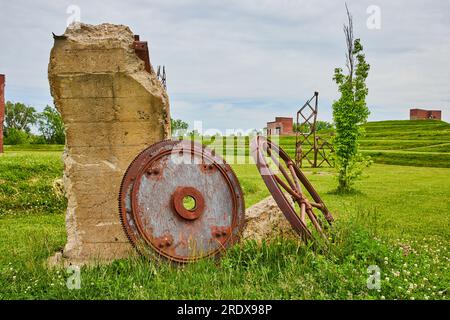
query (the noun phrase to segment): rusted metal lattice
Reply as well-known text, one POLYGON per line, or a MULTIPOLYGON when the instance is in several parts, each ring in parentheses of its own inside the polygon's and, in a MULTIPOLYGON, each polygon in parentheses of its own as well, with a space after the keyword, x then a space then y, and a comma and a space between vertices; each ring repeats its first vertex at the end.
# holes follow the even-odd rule
POLYGON ((330 166, 332 166, 328 155, 333 151, 332 145, 322 137, 317 136, 317 124, 318 106, 318 97, 319 93, 315 92, 313 96, 298 110, 296 120, 296 142, 295 161, 298 167, 302 167, 304 160, 314 168, 320 167, 322 164, 326 163, 330 166))
POLYGON ((120 215, 124 229, 129 239, 140 253, 151 258, 156 256, 160 256, 176 262, 189 262, 211 256, 216 256, 238 240, 244 224, 245 210, 243 195, 238 181, 230 166, 210 150, 195 142, 184 140, 172 140, 157 143, 141 152, 130 165, 123 178, 119 198, 120 215))
POLYGON ((265 183, 277 204, 294 229, 306 243, 313 238, 313 229, 327 241, 326 230, 334 220, 321 198, 307 178, 291 159, 284 150, 269 140, 261 136, 257 136, 252 142, 251 147, 251 151, 258 169, 265 183), (315 214, 314 210, 319 210, 325 219, 315 214), (307 199, 306 192, 307 192, 312 200, 307 199), (291 197, 293 202, 289 201, 287 197, 291 197))
POLYGON ((330 160, 329 156, 333 151, 334 153, 334 149, 331 143, 325 139, 320 136, 316 136, 316 146, 317 146, 315 158, 316 167, 319 168, 325 163, 329 165, 328 166, 332 167, 334 166, 332 162, 330 160))
POLYGON ((166 77, 166 73, 165 66, 158 66, 157 71, 157 77, 159 81, 160 81, 164 88, 165 89, 167 90, 166 77))
POLYGON ((312 98, 311 98, 298 110, 296 118, 296 162, 299 167, 303 166, 303 159, 310 163, 312 167, 315 167, 316 161, 315 156, 317 148, 316 131, 316 123, 318 107, 318 92, 315 92, 312 98))

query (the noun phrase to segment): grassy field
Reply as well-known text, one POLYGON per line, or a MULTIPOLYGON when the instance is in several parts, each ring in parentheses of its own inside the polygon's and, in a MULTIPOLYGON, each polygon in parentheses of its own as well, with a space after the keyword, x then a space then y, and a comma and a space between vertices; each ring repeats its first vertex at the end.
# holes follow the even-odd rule
MULTIPOLYGON (((7 147, 4 155, 0 156, 0 299, 180 299, 364 299, 448 299, 450 282, 449 262, 450 256, 450 168, 417 167, 376 164, 367 170, 363 178, 355 184, 358 192, 341 196, 334 192, 336 182, 331 169, 306 169, 307 174, 337 219, 333 234, 333 243, 328 253, 316 252, 292 240, 276 239, 269 244, 258 246, 252 242, 242 243, 229 250, 220 261, 207 260, 183 267, 174 266, 158 261, 150 262, 137 257, 118 261, 106 266, 98 266, 81 269, 81 290, 69 290, 66 286, 67 274, 65 270, 50 270, 45 267, 46 259, 65 244, 64 213, 66 202, 53 188, 54 180, 62 176, 61 147, 54 147, 49 151, 7 147), (367 288, 367 267, 375 264, 381 268, 381 288, 373 291, 367 288)), ((234 168, 243 187, 247 207, 269 195, 253 164, 235 164, 234 168)))
POLYGON ((376 163, 403 165, 423 166, 432 167, 450 167, 450 124, 442 121, 427 120, 429 121, 418 120, 414 121, 406 120, 404 121, 391 121, 369 122, 364 126, 366 134, 364 138, 361 142, 361 148, 365 154, 370 155, 376 163))
MULTIPOLYGON (((442 121, 428 120, 422 120, 412 121, 408 120, 402 121, 390 121, 370 122, 364 125, 365 135, 360 144, 360 148, 363 154, 370 156, 375 163, 414 166, 441 167, 450 167, 450 124, 442 121)), ((249 138, 223 139, 212 137, 214 138, 204 138, 203 143, 208 144, 222 154, 226 152, 227 155, 248 155, 248 148, 249 138)), ((278 142, 291 157, 295 157, 295 146, 296 140, 295 136, 282 136, 278 142)), ((329 133, 320 133, 318 134, 330 140, 329 133)))

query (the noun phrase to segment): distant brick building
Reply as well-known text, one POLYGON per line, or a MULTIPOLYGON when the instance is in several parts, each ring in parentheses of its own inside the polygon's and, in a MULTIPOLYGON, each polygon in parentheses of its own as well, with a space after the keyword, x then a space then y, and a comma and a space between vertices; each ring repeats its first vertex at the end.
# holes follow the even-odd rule
POLYGON ((0 153, 3 153, 3 125, 5 110, 5 100, 4 95, 5 79, 5 75, 1 74, 0 75, 0 153))
POLYGON ((277 117, 276 116, 275 121, 267 123, 267 134, 270 135, 290 135, 294 134, 293 129, 293 118, 289 117, 277 117))
POLYGON ((441 110, 433 110, 415 109, 410 109, 410 120, 430 120, 428 119, 437 120, 441 120, 441 110))

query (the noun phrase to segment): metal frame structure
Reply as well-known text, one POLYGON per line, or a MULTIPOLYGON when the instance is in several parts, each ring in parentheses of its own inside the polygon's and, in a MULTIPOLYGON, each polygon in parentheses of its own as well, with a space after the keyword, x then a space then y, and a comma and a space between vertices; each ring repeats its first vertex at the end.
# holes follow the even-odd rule
POLYGON ((314 92, 314 95, 297 111, 296 122, 296 142, 295 161, 298 167, 302 168, 304 159, 314 168, 318 168, 326 162, 329 166, 333 166, 329 160, 327 152, 333 151, 332 145, 322 137, 318 136, 316 130, 316 126, 318 111, 318 92, 314 92), (307 128, 309 132, 301 132, 301 128, 307 128))
POLYGON ((307 160, 315 168, 317 163, 316 156, 317 145, 316 134, 316 124, 318 108, 318 92, 314 92, 314 95, 297 111, 296 120, 296 162, 299 167, 302 167, 303 160, 307 160), (307 127, 310 132, 300 132, 301 127, 307 127))

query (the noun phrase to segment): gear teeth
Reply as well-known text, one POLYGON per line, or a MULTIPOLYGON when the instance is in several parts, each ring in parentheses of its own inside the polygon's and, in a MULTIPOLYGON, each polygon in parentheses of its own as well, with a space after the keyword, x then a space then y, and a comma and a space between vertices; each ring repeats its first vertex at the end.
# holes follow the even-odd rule
MULTIPOLYGON (((127 225, 126 216, 127 215, 126 210, 122 205, 122 201, 126 202, 125 201, 127 196, 127 190, 124 190, 126 180, 127 176, 131 169, 143 154, 165 142, 174 141, 170 139, 164 139, 147 147, 138 154, 131 162, 127 168, 124 174, 121 182, 119 191, 118 196, 118 201, 119 217, 121 222, 121 226, 124 231, 126 236, 128 240, 137 251, 142 255, 141 249, 139 251, 138 245, 133 237, 129 232, 126 226, 127 225)), ((131 189, 130 193, 133 191, 131 189)), ((130 214, 133 215, 133 212, 130 214)))
MULTIPOLYGON (((121 182, 117 200, 118 200, 119 217, 121 222, 122 227, 128 240, 135 249, 141 256, 148 257, 159 260, 166 260, 176 264, 182 264, 199 260, 201 257, 190 258, 186 257, 175 259, 159 252, 146 242, 142 234, 137 230, 135 212, 131 203, 131 212, 127 214, 127 209, 126 204, 128 199, 133 193, 133 185, 137 177, 141 174, 141 170, 147 166, 149 160, 155 157, 155 153, 161 151, 169 145, 173 149, 180 143, 187 140, 170 139, 166 139, 149 146, 140 152, 131 162, 125 171, 121 182), (130 224, 131 220, 135 227, 130 224)), ((217 157, 221 159, 221 166, 225 173, 223 174, 231 181, 235 182, 231 184, 233 193, 238 196, 238 208, 236 208, 237 218, 237 224, 231 227, 238 230, 232 232, 231 240, 229 241, 229 245, 236 243, 241 238, 241 233, 245 224, 245 204, 242 189, 236 176, 232 168, 218 155, 214 153, 206 146, 201 147, 204 153, 207 150, 213 158, 217 157)), ((199 142, 191 141, 195 146, 201 146, 199 142)))

